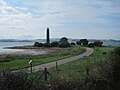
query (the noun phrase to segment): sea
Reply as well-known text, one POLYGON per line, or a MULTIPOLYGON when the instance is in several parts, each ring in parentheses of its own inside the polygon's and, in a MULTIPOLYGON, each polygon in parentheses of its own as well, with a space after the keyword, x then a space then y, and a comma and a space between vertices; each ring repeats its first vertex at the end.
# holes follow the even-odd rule
POLYGON ((34 45, 34 42, 0 42, 0 54, 4 54, 17 53, 15 52, 19 53, 17 52, 22 53, 23 53, 24 50, 20 49, 5 49, 5 47, 10 47, 19 46, 23 46, 34 45))
MULTIPOLYGON (((8 47, 21 46, 25 46, 34 45, 34 42, 0 42, 0 54, 13 53, 19 52, 23 53, 24 52, 25 54, 25 51, 21 49, 5 49, 3 48, 8 47)), ((106 46, 120 46, 120 41, 114 41, 106 40, 108 41, 103 41, 103 45, 106 46)), ((42 54, 46 52, 44 51, 40 51, 38 52, 37 50, 38 55, 39 54, 41 53, 42 54)), ((37 53, 35 51, 31 51, 31 53, 35 53, 33 54, 37 53)), ((28 52, 30 53, 30 51, 28 52)), ((26 51, 26 53, 27 53, 27 52, 26 51)))

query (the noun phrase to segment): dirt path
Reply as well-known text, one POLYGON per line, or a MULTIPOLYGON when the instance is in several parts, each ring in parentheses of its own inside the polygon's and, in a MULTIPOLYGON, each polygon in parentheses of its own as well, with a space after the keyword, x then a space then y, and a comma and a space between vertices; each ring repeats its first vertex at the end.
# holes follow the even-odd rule
MULTIPOLYGON (((51 68, 56 66, 56 62, 57 62, 57 65, 61 65, 65 63, 71 62, 78 59, 85 57, 83 56, 88 56, 92 54, 93 53, 93 49, 89 48, 86 47, 86 52, 84 52, 84 53, 77 56, 75 56, 68 58, 57 61, 51 62, 49 63, 43 64, 36 66, 32 67, 33 72, 37 72, 44 69, 46 67, 47 68, 51 68)), ((30 72, 30 68, 25 68, 27 69, 21 69, 24 71, 29 73, 30 72)), ((18 69, 17 71, 19 71, 18 69)))

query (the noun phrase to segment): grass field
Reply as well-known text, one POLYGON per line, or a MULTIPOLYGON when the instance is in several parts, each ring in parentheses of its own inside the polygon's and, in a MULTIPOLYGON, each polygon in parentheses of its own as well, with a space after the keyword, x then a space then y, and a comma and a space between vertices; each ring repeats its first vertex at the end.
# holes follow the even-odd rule
POLYGON ((94 53, 90 56, 83 59, 81 59, 68 63, 67 63, 63 65, 58 66, 58 70, 55 69, 57 68, 54 68, 50 69, 50 73, 53 75, 55 76, 53 77, 62 78, 60 77, 67 79, 73 80, 77 80, 80 79, 85 78, 87 71, 86 72, 87 68, 90 70, 96 70, 94 69, 98 68, 98 64, 100 64, 100 62, 104 60, 107 56, 107 55, 108 54, 112 51, 115 47, 99 47, 94 49, 94 53), (107 54, 101 54, 104 52, 105 52, 108 53, 107 54))
POLYGON ((0 65, 0 72, 4 70, 5 71, 19 69, 27 67, 29 67, 28 61, 29 62, 32 58, 33 62, 33 66, 42 64, 50 62, 55 61, 66 58, 80 54, 84 52, 86 50, 82 48, 79 47, 81 46, 73 46, 75 47, 65 48, 56 48, 54 49, 58 49, 64 52, 60 53, 59 52, 54 55, 48 56, 50 55, 47 55, 43 57, 33 57, 27 58, 29 57, 25 58, 19 58, 15 57, 14 59, 16 59, 8 62, 1 62, 0 65))

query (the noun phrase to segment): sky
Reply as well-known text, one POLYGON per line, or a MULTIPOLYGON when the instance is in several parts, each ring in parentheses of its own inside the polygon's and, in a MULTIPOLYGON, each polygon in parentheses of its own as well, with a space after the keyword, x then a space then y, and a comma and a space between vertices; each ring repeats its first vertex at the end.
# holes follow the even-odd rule
POLYGON ((46 30, 48 26, 50 30, 50 34, 51 38, 59 38, 64 37, 76 39, 80 39, 84 38, 91 39, 113 39, 120 40, 120 0, 0 0, 0 39, 44 39, 46 36, 46 30))

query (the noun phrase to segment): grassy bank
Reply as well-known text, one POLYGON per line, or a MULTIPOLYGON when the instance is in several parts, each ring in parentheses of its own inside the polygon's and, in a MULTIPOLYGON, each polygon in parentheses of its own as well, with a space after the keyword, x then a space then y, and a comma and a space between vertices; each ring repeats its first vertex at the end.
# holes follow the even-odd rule
POLYGON ((13 58, 12 56, 12 59, 14 59, 8 62, 1 62, 0 65, 0 72, 4 70, 6 71, 15 69, 19 69, 27 67, 29 67, 28 61, 29 62, 32 58, 33 62, 33 66, 42 64, 50 62, 55 61, 66 58, 74 56, 82 53, 85 52, 85 49, 80 47, 81 46, 73 46, 75 47, 65 48, 54 48, 55 50, 58 49, 56 50, 61 51, 56 53, 51 53, 48 55, 41 56, 29 57, 25 58, 27 57, 23 58, 25 57, 17 58, 17 56, 13 58))
POLYGON ((50 90, 75 90, 73 89, 78 90, 113 90, 112 87, 112 78, 111 76, 112 68, 111 68, 112 66, 109 61, 110 61, 109 58, 110 53, 114 50, 115 47, 98 47, 100 48, 95 48, 95 50, 93 54, 91 56, 81 59, 68 63, 67 63, 63 65, 58 66, 57 70, 55 66, 54 68, 48 70, 49 74, 47 78, 48 80, 46 83, 44 75, 41 77, 41 76, 43 72, 44 71, 36 73, 29 76, 36 77, 33 79, 38 79, 40 83, 42 83, 44 84, 41 84, 41 88, 44 88, 45 90, 49 90, 49 88, 54 88, 50 90), (51 85, 50 87, 44 86, 46 85, 51 85), (53 89, 56 88, 58 89, 53 89))
POLYGON ((81 59, 68 63, 58 66, 58 68, 53 68, 46 71, 42 71, 35 73, 31 74, 23 73, 3 73, 3 75, 0 75, 1 79, 0 80, 1 87, 0 85, 1 90, 7 90, 8 88, 11 90, 21 90, 22 87, 22 90, 63 90, 119 90, 120 84, 120 78, 119 80, 120 72, 120 66, 119 62, 120 54, 120 48, 117 48, 117 49, 113 51, 113 49, 116 47, 98 47, 100 48, 95 48, 95 52, 91 56, 81 59))
POLYGON ((80 79, 85 78, 86 72, 87 74, 87 69, 91 70, 95 70, 99 63, 103 61, 107 56, 115 47, 98 47, 100 48, 95 48, 94 52, 91 56, 81 59, 68 63, 67 63, 63 65, 58 66, 58 71, 56 71, 56 68, 54 68, 50 69, 50 72, 54 74, 53 75, 59 78, 60 77, 68 78, 74 80, 78 79, 78 78, 80 79), (106 53, 106 54, 103 53, 107 52, 106 53))

